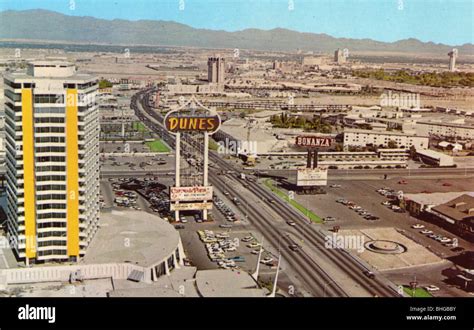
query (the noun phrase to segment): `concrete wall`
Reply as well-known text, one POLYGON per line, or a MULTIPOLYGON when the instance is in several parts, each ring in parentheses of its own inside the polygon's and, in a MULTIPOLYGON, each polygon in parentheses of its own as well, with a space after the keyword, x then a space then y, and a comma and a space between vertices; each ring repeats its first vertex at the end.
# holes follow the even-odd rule
POLYGON ((80 271, 84 279, 112 278, 117 279, 126 279, 132 270, 136 270, 143 271, 145 275, 144 282, 150 282, 151 280, 150 270, 131 264, 114 263, 116 264, 86 265, 50 266, 46 267, 20 268, 0 270, 0 285, 35 283, 42 282, 68 282, 72 272, 80 271))

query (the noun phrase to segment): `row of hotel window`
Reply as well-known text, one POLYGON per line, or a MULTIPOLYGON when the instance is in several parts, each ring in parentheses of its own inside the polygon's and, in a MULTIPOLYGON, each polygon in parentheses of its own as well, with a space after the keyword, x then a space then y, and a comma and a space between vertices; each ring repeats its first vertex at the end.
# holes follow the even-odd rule
MULTIPOLYGON (((34 113, 37 114, 64 114, 65 112, 65 107, 35 107, 34 109, 34 113)), ((15 112, 21 112, 22 108, 19 106, 15 106, 11 103, 7 102, 4 104, 6 104, 8 108, 15 112)), ((82 113, 91 108, 91 107, 96 104, 90 104, 87 106, 79 106, 78 109, 78 113, 82 113)), ((17 118, 14 119, 17 120, 17 118)))
MULTIPOLYGON (((98 80, 96 80, 81 84, 67 83, 63 83, 63 88, 68 89, 77 89, 81 90, 86 89, 98 84, 98 80)), ((10 87, 15 89, 28 88, 35 88, 37 84, 33 83, 15 83, 9 80, 5 79, 4 80, 4 84, 10 87)))
MULTIPOLYGON (((61 94, 39 94, 34 96, 34 104, 64 104, 65 95, 61 94)), ((95 94, 90 93, 88 94, 78 93, 78 103, 85 103, 90 105, 92 104, 96 104, 95 99, 95 94)), ((16 94, 9 90, 5 90, 5 95, 11 100, 15 102, 21 102, 22 98, 22 94, 16 94)), ((72 99, 71 102, 72 105, 72 99)))

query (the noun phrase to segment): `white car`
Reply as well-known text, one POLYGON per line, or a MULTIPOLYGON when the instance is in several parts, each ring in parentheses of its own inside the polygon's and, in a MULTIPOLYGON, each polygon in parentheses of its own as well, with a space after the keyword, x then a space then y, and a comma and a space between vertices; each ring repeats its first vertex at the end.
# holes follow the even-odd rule
POLYGON ((262 260, 261 261, 262 264, 267 264, 272 262, 273 260, 273 258, 269 257, 266 258, 262 260))
POLYGON ((451 243, 452 241, 450 238, 444 237, 439 241, 442 243, 451 243))
POLYGON ((255 248, 260 247, 261 244, 259 243, 253 242, 255 243, 248 244, 247 247, 251 248, 255 248))
POLYGON ((426 229, 422 230, 419 232, 426 235, 433 234, 433 231, 426 229))
POLYGON ((421 229, 425 228, 425 226, 421 224, 415 224, 411 226, 412 228, 417 229, 421 229))
POLYGON ((330 187, 333 188, 340 188, 343 187, 339 184, 331 184, 330 187))
POLYGON ((241 241, 245 242, 249 242, 255 239, 253 238, 255 237, 249 236, 247 236, 241 239, 243 240, 241 241))
POLYGON ((225 249, 227 253, 228 252, 231 252, 236 251, 236 247, 235 246, 231 246, 225 249))
POLYGON ((430 292, 435 291, 439 291, 440 289, 440 288, 434 285, 430 285, 423 288, 427 289, 426 290, 430 292))
POLYGON ((256 250, 252 250, 251 253, 251 254, 258 255, 260 253, 260 249, 254 249, 256 250))

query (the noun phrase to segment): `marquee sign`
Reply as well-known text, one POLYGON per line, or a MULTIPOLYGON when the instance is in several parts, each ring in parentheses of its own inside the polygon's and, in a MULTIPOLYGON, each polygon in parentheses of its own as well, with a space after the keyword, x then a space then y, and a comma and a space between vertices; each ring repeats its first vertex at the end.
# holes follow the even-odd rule
POLYGON ((207 132, 211 134, 215 133, 219 128, 221 123, 219 115, 193 115, 181 114, 178 112, 171 112, 166 115, 164 120, 165 126, 168 131, 172 133, 185 132, 207 132))
POLYGON ((181 201, 212 200, 213 196, 213 191, 212 186, 196 186, 192 187, 170 187, 170 201, 181 201))
POLYGON ((332 138, 327 136, 298 136, 297 135, 295 144, 298 146, 302 147, 315 148, 330 147, 332 142, 332 138))

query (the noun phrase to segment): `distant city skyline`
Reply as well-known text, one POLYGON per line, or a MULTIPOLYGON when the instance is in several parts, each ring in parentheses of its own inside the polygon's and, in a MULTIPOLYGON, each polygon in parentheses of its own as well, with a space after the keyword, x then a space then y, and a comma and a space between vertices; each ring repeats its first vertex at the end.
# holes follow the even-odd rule
POLYGON ((18 2, 10 0, 0 0, 0 11, 13 10, 42 9, 56 11, 67 15, 80 16, 89 16, 105 19, 146 20, 160 20, 173 21, 194 27, 216 30, 235 31, 252 28, 265 29, 284 28, 301 32, 324 33, 338 38, 371 39, 388 42, 411 38, 415 38, 421 41, 458 45, 474 42, 472 24, 474 4, 471 0, 316 0, 187 0, 103 0, 99 1, 85 0, 66 0, 62 1, 46 0, 41 1, 25 0, 18 2))

